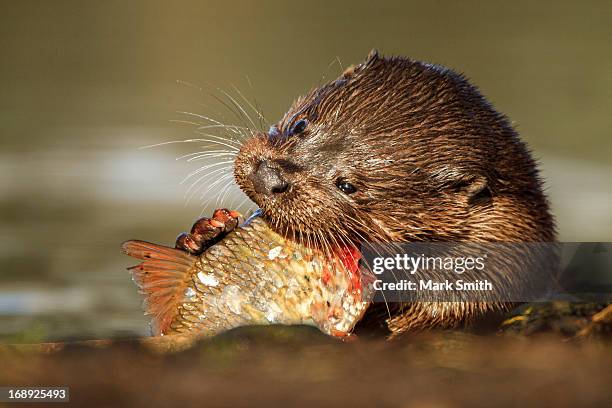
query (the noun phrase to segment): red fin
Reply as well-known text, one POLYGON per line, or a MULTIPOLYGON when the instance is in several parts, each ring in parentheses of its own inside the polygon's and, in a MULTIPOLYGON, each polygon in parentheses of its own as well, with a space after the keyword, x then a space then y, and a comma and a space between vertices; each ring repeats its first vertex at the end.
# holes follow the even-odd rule
POLYGON ((142 241, 133 240, 122 243, 122 249, 124 253, 138 259, 145 260, 141 264, 128 268, 134 281, 139 288, 139 292, 145 296, 144 308, 146 313, 153 316, 153 329, 155 335, 165 334, 169 328, 172 321, 178 311, 178 307, 184 296, 196 259, 197 258, 183 251, 142 241))

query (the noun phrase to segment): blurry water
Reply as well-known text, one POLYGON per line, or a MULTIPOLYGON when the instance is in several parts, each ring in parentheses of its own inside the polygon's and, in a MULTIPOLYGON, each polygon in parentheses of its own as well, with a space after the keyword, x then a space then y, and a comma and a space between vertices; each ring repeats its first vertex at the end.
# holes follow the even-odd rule
MULTIPOLYGON (((207 214, 218 204, 198 195, 186 206, 184 196, 189 185, 179 182, 198 165, 175 157, 200 150, 199 144, 173 145, 143 150, 138 147, 161 142, 195 137, 193 126, 170 123, 172 119, 189 119, 176 111, 197 112, 237 125, 251 124, 219 101, 225 89, 246 105, 234 85, 267 116, 263 128, 278 119, 296 96, 364 58, 371 48, 445 64, 467 73, 500 110, 508 114, 540 159, 563 240, 612 240, 611 124, 610 103, 612 99, 611 4, 561 1, 550 4, 531 2, 387 2, 379 4, 356 0, 348 2, 320 2, 298 5, 281 2, 121 2, 3 2, 0 29, 0 337, 22 342, 68 336, 97 337, 146 333, 147 326, 136 290, 125 269, 134 262, 118 252, 121 241, 136 237, 171 245, 177 233, 187 229, 201 213, 207 214)), ((234 208, 244 198, 233 189, 222 204, 234 208)), ((204 179, 200 193, 214 181, 204 179)))
MULTIPOLYGON (((125 268, 136 263, 119 252, 121 241, 132 238, 146 239, 171 245, 178 233, 189 228, 199 214, 209 214, 216 205, 216 199, 204 206, 208 201, 196 194, 189 205, 184 195, 190 184, 180 184, 187 174, 203 162, 176 161, 180 149, 164 147, 141 149, 140 129, 95 129, 97 136, 122 134, 124 142, 117 142, 112 146, 102 146, 98 143, 94 149, 80 142, 29 151, 27 155, 17 153, 0 155, 0 183, 2 187, 0 206, 2 225, 0 232, 0 335, 29 329, 43 336, 68 336, 89 337, 146 333, 147 324, 142 315, 141 300, 125 268)), ((238 205, 245 198, 234 184, 223 203, 248 213, 251 204, 238 205)), ((185 146, 185 152, 199 150, 197 142, 185 146)), ((150 128, 146 133, 154 140, 157 130, 150 128)), ((202 191, 213 180, 207 179, 200 183, 202 191)), ((87 130, 81 129, 78 136, 87 135, 87 130)))

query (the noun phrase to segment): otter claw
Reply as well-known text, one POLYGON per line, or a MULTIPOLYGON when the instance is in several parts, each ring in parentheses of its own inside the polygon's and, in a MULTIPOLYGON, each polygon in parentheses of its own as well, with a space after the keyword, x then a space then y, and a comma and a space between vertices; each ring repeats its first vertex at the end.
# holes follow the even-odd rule
POLYGON ((218 209, 214 211, 212 218, 202 218, 196 221, 193 226, 190 233, 182 233, 177 237, 175 247, 183 250, 192 254, 200 254, 223 238, 228 233, 236 227, 239 223, 240 213, 236 211, 232 211, 225 209, 218 209))
POLYGON ((210 222, 210 225, 212 225, 218 228, 225 228, 225 224, 222 222, 212 219, 208 222, 210 222))
POLYGON ((216 209, 213 214, 213 219, 224 225, 220 226, 223 227, 227 230, 227 229, 232 230, 238 225, 239 219, 242 215, 238 212, 225 209, 216 209))

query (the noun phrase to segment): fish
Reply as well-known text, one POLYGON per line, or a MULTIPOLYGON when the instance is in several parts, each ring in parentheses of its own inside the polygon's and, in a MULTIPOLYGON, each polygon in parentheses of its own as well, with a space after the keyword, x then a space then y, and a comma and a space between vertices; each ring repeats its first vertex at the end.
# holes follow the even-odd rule
POLYGON ((322 332, 335 337, 348 337, 373 299, 372 279, 365 273, 359 272, 359 250, 347 248, 331 253, 286 238, 277 233, 260 217, 256 216, 236 228, 200 255, 196 256, 181 250, 138 240, 125 241, 121 247, 124 253, 143 262, 128 269, 144 300, 145 314, 150 315, 153 336, 176 335, 211 336, 239 326, 280 324, 285 325, 311 325, 319 328, 322 332))

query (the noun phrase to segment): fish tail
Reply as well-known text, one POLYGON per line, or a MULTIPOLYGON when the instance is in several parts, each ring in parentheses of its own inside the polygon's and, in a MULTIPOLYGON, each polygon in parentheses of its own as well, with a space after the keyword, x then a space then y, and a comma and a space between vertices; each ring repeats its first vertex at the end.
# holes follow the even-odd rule
POLYGON ((190 282, 197 258, 183 251, 164 246, 137 240, 131 240, 122 243, 122 250, 125 254, 144 261, 138 265, 128 268, 134 281, 145 298, 144 305, 145 313, 152 316, 153 329, 154 335, 162 335, 167 333, 173 320, 177 314, 179 305, 184 298, 184 294, 190 282))

